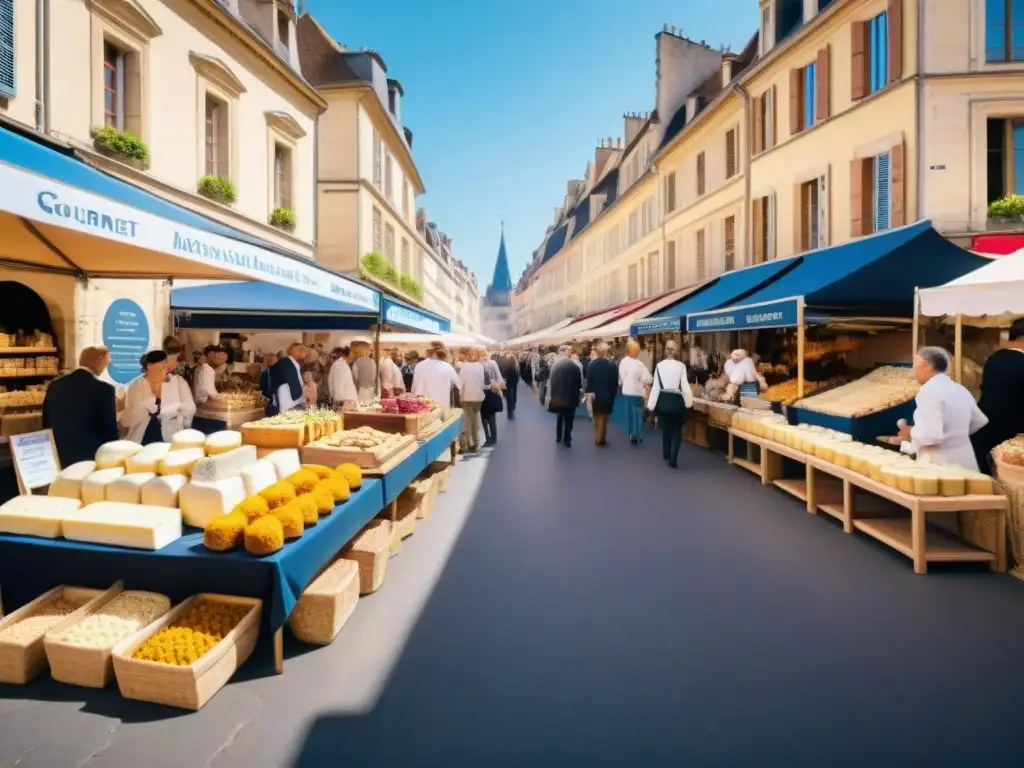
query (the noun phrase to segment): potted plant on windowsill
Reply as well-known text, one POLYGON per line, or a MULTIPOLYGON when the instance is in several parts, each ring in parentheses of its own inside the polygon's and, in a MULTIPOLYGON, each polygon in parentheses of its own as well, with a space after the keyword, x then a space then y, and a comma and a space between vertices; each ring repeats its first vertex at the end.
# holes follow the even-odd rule
POLYGON ((400 289, 406 294, 418 300, 422 300, 423 296, 423 289, 420 283, 410 275, 402 275, 400 279, 400 289))
POLYGON ((378 251, 372 251, 364 254, 360 262, 360 268, 366 274, 379 280, 383 278, 385 263, 383 256, 378 251))
POLYGON ((229 179, 225 178, 207 175, 202 177, 197 184, 197 193, 213 201, 228 205, 232 204, 236 199, 236 193, 233 184, 229 179))
POLYGON ((294 232, 297 223, 295 214, 292 209, 285 207, 277 207, 272 211, 269 222, 273 226, 283 231, 290 233, 294 232))
POLYGON ((989 204, 988 211, 988 221, 990 229, 997 229, 1013 227, 1018 228, 1024 227, 1024 195, 1011 194, 989 204))
POLYGON ((94 126, 90 131, 94 148, 101 154, 118 160, 138 170, 148 170, 150 157, 148 147, 145 142, 130 132, 120 130, 112 126, 94 126))

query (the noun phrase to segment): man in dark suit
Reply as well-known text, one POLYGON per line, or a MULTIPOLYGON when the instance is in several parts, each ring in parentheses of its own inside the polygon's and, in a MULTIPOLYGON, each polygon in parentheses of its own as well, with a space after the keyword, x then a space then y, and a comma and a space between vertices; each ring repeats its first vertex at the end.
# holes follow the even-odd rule
POLYGON ((571 447, 573 425, 576 411, 579 405, 582 386, 582 368, 568 356, 572 348, 567 345, 559 349, 558 357, 550 367, 548 387, 550 392, 549 411, 557 414, 556 442, 561 443, 566 447, 571 447))
POLYGON ((973 434, 971 438, 981 471, 991 474, 993 470, 990 454, 993 449, 1001 443, 1024 432, 1024 410, 1020 403, 1024 388, 1024 319, 1019 319, 1011 326, 1008 344, 990 355, 986 361, 983 368, 979 408, 989 420, 987 425, 973 434))
POLYGON ((97 378, 106 370, 110 360, 110 353, 104 346, 86 348, 81 354, 78 369, 53 381, 47 389, 43 405, 43 427, 52 429, 59 458, 63 467, 82 461, 93 460, 97 450, 102 444, 117 439, 117 406, 114 386, 97 378))
POLYGON ((606 446, 607 427, 609 416, 612 412, 618 389, 618 368, 612 360, 607 359, 609 348, 607 343, 601 342, 594 347, 594 357, 590 362, 586 379, 586 389, 591 398, 595 438, 595 445, 606 446))
POLYGON ((514 420, 514 414, 517 402, 517 395, 520 378, 519 367, 514 353, 508 352, 501 357, 499 363, 499 367, 506 384, 504 395, 506 400, 507 407, 506 411, 508 420, 514 420))

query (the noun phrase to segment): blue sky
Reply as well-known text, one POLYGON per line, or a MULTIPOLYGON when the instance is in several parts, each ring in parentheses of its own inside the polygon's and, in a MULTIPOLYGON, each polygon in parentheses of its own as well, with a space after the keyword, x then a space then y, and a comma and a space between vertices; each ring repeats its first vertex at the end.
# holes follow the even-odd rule
POLYGON ((654 101, 654 36, 664 22, 681 27, 687 37, 740 50, 757 27, 757 0, 642 0, 633 9, 620 0, 521 0, 512 4, 462 1, 384 0, 357 3, 339 0, 305 0, 307 8, 336 39, 350 48, 372 47, 383 55, 389 74, 404 85, 403 121, 414 133, 414 155, 428 192, 418 199, 430 218, 452 237, 455 254, 475 272, 483 292, 493 272, 502 215, 513 279, 517 279, 541 239, 570 178, 581 178, 599 137, 622 135, 622 112, 652 110, 654 101))

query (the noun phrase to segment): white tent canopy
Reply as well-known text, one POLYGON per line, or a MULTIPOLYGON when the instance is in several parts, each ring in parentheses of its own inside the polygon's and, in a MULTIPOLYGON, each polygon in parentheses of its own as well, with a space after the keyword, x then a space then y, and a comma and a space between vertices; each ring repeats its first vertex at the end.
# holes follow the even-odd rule
POLYGON ((550 334, 564 328, 573 322, 574 318, 567 318, 539 331, 521 336, 504 342, 504 347, 515 347, 522 346, 541 339, 550 334))
POLYGON ((919 291, 920 314, 929 317, 945 317, 959 314, 970 317, 1011 317, 1024 315, 1024 249, 998 259, 945 285, 919 291))

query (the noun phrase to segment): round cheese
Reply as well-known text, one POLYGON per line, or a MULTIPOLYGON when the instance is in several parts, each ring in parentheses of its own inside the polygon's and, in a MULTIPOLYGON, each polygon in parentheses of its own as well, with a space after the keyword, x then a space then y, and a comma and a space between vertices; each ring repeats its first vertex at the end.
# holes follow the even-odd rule
POLYGON ((126 474, 141 473, 157 473, 160 461, 164 458, 171 449, 171 443, 158 442, 144 446, 141 451, 126 460, 126 474))
POLYGON ((172 450, 176 451, 189 448, 198 448, 202 449, 205 447, 207 436, 198 430, 192 429, 187 429, 179 432, 172 436, 172 450))
POLYGON ((211 434, 206 438, 205 449, 208 456, 214 456, 234 450, 242 445, 242 436, 240 432, 232 430, 224 430, 211 434))
POLYGON ((97 452, 95 457, 97 469, 102 470, 117 467, 124 467, 127 459, 142 450, 143 446, 132 441, 124 440, 117 440, 101 445, 97 452))
POLYGON ((189 475, 193 467, 200 459, 204 458, 204 452, 202 448, 187 448, 179 450, 173 450, 166 454, 159 464, 158 473, 162 475, 189 475))

